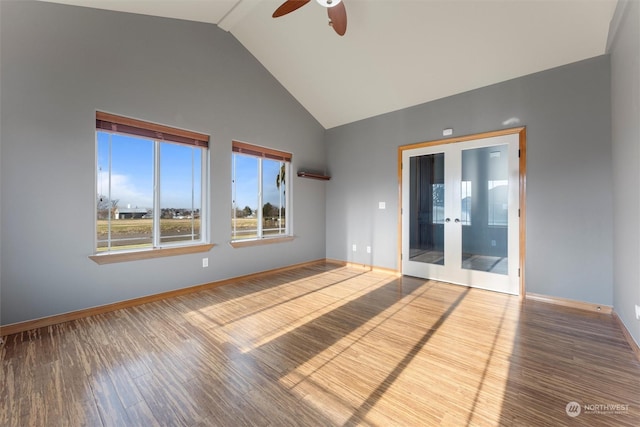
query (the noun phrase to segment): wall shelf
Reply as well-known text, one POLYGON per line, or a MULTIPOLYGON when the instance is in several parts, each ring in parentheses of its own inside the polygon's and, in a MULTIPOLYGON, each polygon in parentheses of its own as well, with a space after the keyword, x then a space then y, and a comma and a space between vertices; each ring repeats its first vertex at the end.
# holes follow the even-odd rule
POLYGON ((298 171, 297 174, 300 177, 314 179, 320 180, 324 180, 326 181, 331 179, 331 177, 323 174, 319 173, 304 171, 298 171))

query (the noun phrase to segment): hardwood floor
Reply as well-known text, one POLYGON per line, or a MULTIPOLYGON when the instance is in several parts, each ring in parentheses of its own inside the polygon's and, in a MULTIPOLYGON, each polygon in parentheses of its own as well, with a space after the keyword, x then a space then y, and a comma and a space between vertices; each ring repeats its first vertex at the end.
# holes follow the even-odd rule
POLYGON ((319 264, 6 337, 0 352, 0 426, 239 426, 243 425, 288 426, 374 425, 382 426, 477 425, 567 425, 640 426, 640 365, 611 315, 581 311, 533 301, 522 304, 517 297, 430 281, 326 264, 319 264), (567 403, 574 401, 580 404, 581 413, 574 418, 566 414, 567 403))

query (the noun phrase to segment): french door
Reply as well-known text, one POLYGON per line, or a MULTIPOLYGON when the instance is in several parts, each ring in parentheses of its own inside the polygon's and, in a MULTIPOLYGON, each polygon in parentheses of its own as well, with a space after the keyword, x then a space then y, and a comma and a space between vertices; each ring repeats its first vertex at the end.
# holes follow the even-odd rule
POLYGON ((519 135, 515 133, 467 141, 407 149, 402 152, 402 270, 404 274, 512 294, 519 294, 519 190, 519 135))

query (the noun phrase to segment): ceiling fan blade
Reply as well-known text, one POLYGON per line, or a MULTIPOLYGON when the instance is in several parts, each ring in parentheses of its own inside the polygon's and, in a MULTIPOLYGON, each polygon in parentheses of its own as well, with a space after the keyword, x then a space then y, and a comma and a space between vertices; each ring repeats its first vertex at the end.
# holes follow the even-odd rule
POLYGON ((287 0, 283 4, 279 6, 273 14, 272 17, 275 18, 285 15, 298 9, 306 4, 312 0, 287 0))
POLYGON ((341 36, 345 34, 347 26, 347 21, 346 10, 343 2, 341 2, 336 5, 327 9, 332 28, 341 36))

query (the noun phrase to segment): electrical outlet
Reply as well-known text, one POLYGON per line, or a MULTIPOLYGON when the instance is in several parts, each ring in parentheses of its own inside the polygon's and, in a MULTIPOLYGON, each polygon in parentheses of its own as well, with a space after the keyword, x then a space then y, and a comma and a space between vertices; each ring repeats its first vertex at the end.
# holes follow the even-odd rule
POLYGON ((356 244, 353 244, 352 247, 352 251, 355 252, 357 251, 357 247, 356 244))
POLYGON ((202 267, 204 268, 208 267, 208 257, 207 259, 206 257, 202 259, 202 267))
POLYGON ((366 251, 369 255, 371 252, 371 246, 367 246, 366 249, 366 251))
POLYGON ((636 303, 635 307, 635 311, 636 319, 639 320, 640 320, 640 305, 637 305, 636 303))

